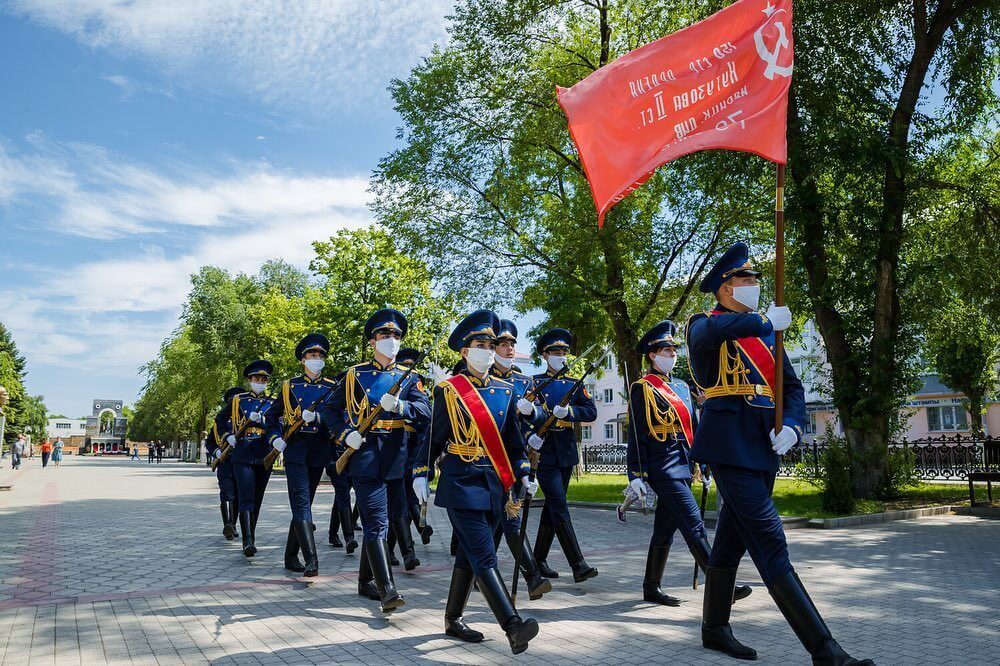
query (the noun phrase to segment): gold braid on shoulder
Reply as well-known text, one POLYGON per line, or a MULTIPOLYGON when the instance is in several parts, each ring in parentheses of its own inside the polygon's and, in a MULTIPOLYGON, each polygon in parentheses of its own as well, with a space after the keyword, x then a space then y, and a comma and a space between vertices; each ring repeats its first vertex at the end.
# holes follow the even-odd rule
POLYGON ((370 410, 370 406, 367 394, 361 391, 361 398, 357 399, 357 393, 356 389, 359 384, 356 377, 356 372, 353 367, 348 369, 345 379, 346 395, 346 403, 349 420, 352 426, 356 427, 367 417, 370 410))
POLYGON ((448 447, 449 452, 459 456, 463 462, 472 462, 483 455, 485 451, 482 435, 474 422, 461 405, 457 392, 453 387, 446 384, 442 386, 447 413, 451 424, 452 437, 448 447))
POLYGON ((673 409, 669 407, 662 407, 657 399, 657 391, 648 381, 642 381, 644 394, 645 412, 650 435, 657 442, 665 442, 670 434, 675 434, 680 431, 681 424, 673 409))

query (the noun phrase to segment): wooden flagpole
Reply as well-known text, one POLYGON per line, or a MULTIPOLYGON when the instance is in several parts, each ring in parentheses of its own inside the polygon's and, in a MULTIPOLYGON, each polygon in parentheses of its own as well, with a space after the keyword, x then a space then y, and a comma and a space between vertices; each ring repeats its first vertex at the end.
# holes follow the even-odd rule
MULTIPOLYGON (((779 306, 784 306, 784 278, 785 266, 784 243, 784 192, 785 164, 778 163, 776 175, 775 241, 776 245, 775 270, 775 303, 779 306)), ((783 420, 783 331, 776 331, 774 356, 775 360, 774 396, 775 406, 775 421, 774 430, 776 434, 781 431, 783 420)))

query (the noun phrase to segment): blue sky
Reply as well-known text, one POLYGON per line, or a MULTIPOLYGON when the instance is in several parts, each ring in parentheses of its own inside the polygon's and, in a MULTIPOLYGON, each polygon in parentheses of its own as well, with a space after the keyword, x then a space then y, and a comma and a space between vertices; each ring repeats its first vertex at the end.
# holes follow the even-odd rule
POLYGON ((308 262, 311 242, 345 227, 371 224, 366 191, 370 169, 393 144, 398 122, 385 89, 391 77, 402 76, 445 35, 446 1, 232 0, 224 3, 199 0, 0 0, 0 228, 0 320, 10 327, 28 362, 28 390, 44 395, 51 412, 84 415, 92 398, 119 398, 133 403, 141 384, 137 366, 155 355, 161 341, 174 328, 191 272, 204 263, 252 272, 267 258, 278 255, 302 267, 308 262))

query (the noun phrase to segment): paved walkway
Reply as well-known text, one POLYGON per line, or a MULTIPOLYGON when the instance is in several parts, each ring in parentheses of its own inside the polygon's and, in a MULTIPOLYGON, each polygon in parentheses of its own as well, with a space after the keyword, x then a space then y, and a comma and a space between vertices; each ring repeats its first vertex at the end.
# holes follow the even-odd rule
MULTIPOLYGON (((283 477, 273 478, 258 529, 261 553, 248 565, 235 544, 222 539, 214 478, 204 466, 68 457, 61 469, 41 469, 37 457, 15 473, 5 458, 0 483, 13 482, 13 491, 0 493, 0 664, 181 663, 355 663, 437 661, 452 663, 511 663, 506 640, 477 592, 470 601, 467 620, 486 634, 486 642, 472 646, 443 637, 442 618, 450 571, 449 532, 445 515, 435 508, 429 517, 437 529, 430 546, 417 545, 423 567, 395 576, 408 606, 388 617, 354 592, 358 556, 321 544, 321 575, 310 583, 285 575, 280 560, 289 517, 283 477)), ((999 664, 1000 653, 1000 520, 946 516, 846 530, 795 530, 788 533, 793 561, 835 635, 850 651, 883 664, 999 664)), ((542 631, 519 662, 549 664, 736 663, 699 647, 701 590, 691 590, 692 557, 679 546, 671 556, 664 584, 686 602, 679 608, 662 608, 638 601, 651 518, 634 515, 624 527, 606 510, 575 510, 575 521, 589 561, 602 571, 598 578, 578 586, 560 577, 553 592, 537 603, 522 598, 522 613, 538 618, 542 631)), ((809 661, 746 559, 741 577, 755 585, 755 593, 733 611, 736 635, 758 650, 763 664, 803 664, 809 661)), ((317 496, 318 535, 323 537, 333 492, 326 484, 317 496)), ((555 549, 549 562, 568 574, 564 559, 555 549)), ((509 573, 513 560, 503 545, 501 570, 509 573)))

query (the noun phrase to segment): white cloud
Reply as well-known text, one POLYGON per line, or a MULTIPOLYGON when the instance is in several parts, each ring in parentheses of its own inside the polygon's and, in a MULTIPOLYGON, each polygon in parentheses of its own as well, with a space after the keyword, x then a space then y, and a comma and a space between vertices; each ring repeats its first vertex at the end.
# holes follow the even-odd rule
POLYGON ((392 76, 404 76, 409 68, 446 36, 444 16, 451 10, 454 0, 232 0, 226 1, 186 0, 10 0, 6 6, 14 13, 63 32, 92 47, 138 53, 162 65, 167 72, 217 75, 230 86, 255 95, 270 103, 306 104, 317 109, 342 108, 384 99, 384 88, 392 76))
POLYGON ((133 378, 139 365, 153 357, 161 342, 176 325, 181 306, 190 286, 190 275, 203 265, 212 264, 234 272, 255 272, 266 259, 278 257, 304 268, 312 256, 311 241, 328 237, 343 228, 369 225, 367 179, 360 176, 337 177, 291 174, 258 164, 235 164, 224 174, 179 168, 168 173, 143 165, 129 163, 99 147, 45 143, 41 153, 15 154, 0 143, 0 202, 18 218, 38 200, 53 200, 51 218, 44 223, 56 231, 105 239, 118 258, 93 261, 61 262, 56 267, 34 266, 30 282, 0 287, 0 311, 25 354, 34 362, 133 378))

